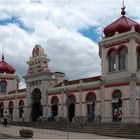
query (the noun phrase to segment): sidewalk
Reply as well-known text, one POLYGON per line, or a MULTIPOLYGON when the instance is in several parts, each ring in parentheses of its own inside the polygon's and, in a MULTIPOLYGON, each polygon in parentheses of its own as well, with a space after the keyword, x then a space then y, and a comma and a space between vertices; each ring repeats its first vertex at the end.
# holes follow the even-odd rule
MULTIPOLYGON (((42 129, 33 128, 29 127, 16 126, 12 126, 4 127, 1 125, 0 126, 0 133, 3 134, 13 136, 14 140, 15 138, 17 139, 22 138, 19 135, 19 130, 24 128, 33 130, 34 133, 33 138, 34 139, 67 139, 67 132, 60 131, 56 130, 42 129)), ((68 132, 69 139, 114 139, 113 137, 101 136, 96 135, 94 134, 82 133, 68 132)))

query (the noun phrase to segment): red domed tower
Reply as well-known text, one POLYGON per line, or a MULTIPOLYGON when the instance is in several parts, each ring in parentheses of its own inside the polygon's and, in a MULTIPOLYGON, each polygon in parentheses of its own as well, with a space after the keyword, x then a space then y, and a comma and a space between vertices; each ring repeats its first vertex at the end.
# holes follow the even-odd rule
POLYGON ((118 19, 114 21, 114 22, 110 24, 106 27, 105 26, 104 31, 105 37, 110 37, 114 35, 115 35, 116 32, 120 33, 118 34, 124 33, 130 31, 133 26, 135 30, 137 33, 140 33, 140 27, 139 23, 136 22, 132 20, 125 16, 125 7, 120 8, 122 9, 121 15, 123 15, 118 19))
POLYGON ((0 73, 4 73, 11 74, 15 73, 15 69, 4 61, 4 55, 2 55, 2 61, 0 61, 0 73))
MULTIPOLYGON (((122 121, 127 122, 136 122, 137 112, 136 110, 139 110, 137 104, 137 91, 140 91, 140 37, 140 24, 125 16, 125 9, 124 5, 121 9, 121 17, 105 27, 103 31, 104 32, 104 36, 100 42, 99 43, 99 48, 100 52, 99 52, 101 59, 101 70, 102 74, 101 79, 102 83, 101 92, 101 102, 103 107, 102 114, 103 118, 109 117, 105 114, 108 104, 105 100, 111 100, 112 107, 107 109, 111 112, 113 112, 116 106, 119 102, 121 99, 121 106, 123 110, 123 114, 124 114, 122 121), (112 92, 116 90, 120 92, 121 93, 120 100, 118 100, 118 96, 114 97, 112 92), (131 117, 129 121, 128 119, 124 117, 131 117), (127 101, 124 100, 127 99, 127 101)), ((111 121, 113 120, 108 120, 111 121)))
POLYGON ((16 75, 15 70, 12 66, 5 62, 4 57, 4 55, 2 55, 2 60, 0 62, 0 94, 8 94, 12 91, 14 91, 18 90, 19 86, 19 84, 20 80, 18 76, 16 75))

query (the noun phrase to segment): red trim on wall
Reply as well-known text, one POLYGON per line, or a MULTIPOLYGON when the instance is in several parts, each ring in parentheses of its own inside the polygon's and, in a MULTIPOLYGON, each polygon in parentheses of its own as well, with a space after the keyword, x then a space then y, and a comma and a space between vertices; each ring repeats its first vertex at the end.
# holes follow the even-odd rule
POLYGON ((17 97, 17 99, 22 99, 27 97, 25 96, 20 96, 22 97, 17 97))
MULTIPOLYGON (((97 100, 99 101, 95 101, 95 103, 98 103, 102 101, 97 100)), ((87 104, 86 100, 85 102, 82 102, 82 104, 87 104)))
POLYGON ((107 102, 112 100, 106 99, 103 101, 107 101, 107 102))
POLYGON ((129 85, 129 82, 122 82, 124 83, 120 83, 108 84, 105 85, 105 88, 115 87, 120 86, 125 86, 129 85))
MULTIPOLYGON (((82 89, 82 91, 89 91, 94 92, 91 90, 100 90, 100 87, 96 87, 94 88, 82 89)), ((70 94, 74 92, 76 94, 78 94, 80 89, 78 90, 73 90, 69 91, 69 95, 70 94)), ((61 92, 56 92, 54 93, 48 93, 48 96, 61 94, 61 92)))
POLYGON ((71 90, 70 93, 74 92, 78 92, 79 94, 79 90, 71 90))
POLYGON ((22 99, 26 98, 26 96, 23 96, 19 97, 15 98, 15 97, 4 99, 0 99, 0 101, 6 101, 7 99, 7 101, 11 100, 22 99))
POLYGON ((48 96, 61 94, 61 92, 57 92, 59 93, 48 93, 48 96))
POLYGON ((86 91, 93 90, 100 90, 100 87, 96 87, 94 88, 82 89, 82 91, 86 91))
POLYGON ((131 98, 125 98, 122 100, 129 100, 131 98))

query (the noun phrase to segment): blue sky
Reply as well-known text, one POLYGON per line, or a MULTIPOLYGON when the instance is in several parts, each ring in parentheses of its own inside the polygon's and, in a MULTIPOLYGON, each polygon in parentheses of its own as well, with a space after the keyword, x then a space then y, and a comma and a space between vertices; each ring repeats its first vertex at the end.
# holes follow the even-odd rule
POLYGON ((29 33, 31 33, 35 30, 31 27, 29 27, 23 23, 24 22, 17 17, 13 16, 9 17, 11 18, 1 19, 0 21, 0 25, 6 26, 6 25, 10 24, 14 24, 18 26, 20 28, 28 32, 29 33))
MULTIPOLYGON (((99 48, 98 47, 98 43, 103 35, 103 30, 105 26, 106 26, 121 16, 120 12, 122 1, 123 0, 56 0, 0 0, 0 37, 1 39, 0 46, 4 46, 5 54, 5 60, 15 68, 17 73, 21 79, 21 87, 25 87, 24 81, 21 76, 25 75, 28 69, 28 65, 26 63, 29 59, 32 54, 32 49, 36 44, 40 44, 44 49, 47 54, 48 58, 51 60, 49 64, 50 69, 52 72, 59 71, 64 72, 71 79, 83 78, 93 76, 100 75, 101 73, 100 59, 98 55, 99 48)), ((127 16, 140 23, 140 10, 139 6, 140 4, 140 0, 125 0, 127 16)))
POLYGON ((84 36, 92 40, 93 41, 98 43, 100 40, 101 33, 98 32, 98 27, 92 26, 84 29, 79 30, 79 34, 80 33, 84 36))

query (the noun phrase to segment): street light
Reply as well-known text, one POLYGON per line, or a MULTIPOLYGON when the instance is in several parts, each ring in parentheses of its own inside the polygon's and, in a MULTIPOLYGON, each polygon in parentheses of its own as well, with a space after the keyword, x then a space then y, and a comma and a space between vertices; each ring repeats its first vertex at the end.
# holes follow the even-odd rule
POLYGON ((69 93, 68 89, 65 89, 64 93, 66 94, 66 101, 65 102, 67 110, 67 121, 66 125, 67 131, 67 139, 69 139, 69 130, 68 132, 69 125, 68 127, 69 123, 68 125, 69 121, 69 116, 68 118, 69 114, 69 110, 68 112, 69 106, 69 100, 68 93, 69 93))

